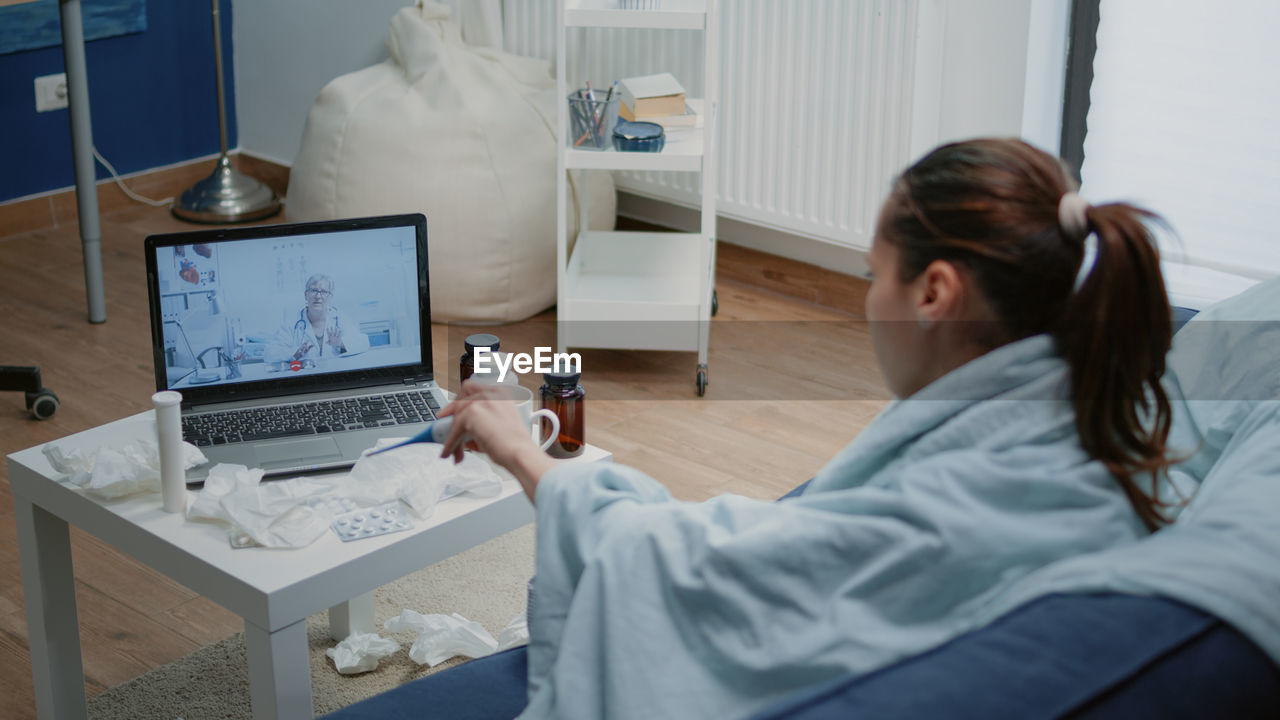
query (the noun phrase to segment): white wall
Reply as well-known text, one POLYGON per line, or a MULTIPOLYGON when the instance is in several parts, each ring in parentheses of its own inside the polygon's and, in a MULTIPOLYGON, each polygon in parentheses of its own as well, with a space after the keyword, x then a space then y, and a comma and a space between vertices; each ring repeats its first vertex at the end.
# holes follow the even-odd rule
POLYGON ((1166 266, 1166 284, 1176 303, 1199 308, 1234 294, 1253 283, 1280 275, 1280 243, 1274 220, 1280 209, 1280 136, 1275 132, 1280 111, 1280 84, 1276 76, 1280 53, 1274 31, 1280 24, 1280 4, 1272 0, 1236 0, 1228 3, 1152 0, 1102 4, 1084 148, 1082 195, 1094 203, 1127 200, 1158 213, 1169 223, 1172 233, 1156 228, 1166 266))
POLYGON ((1055 155, 1058 151, 1069 17, 1069 0, 968 0, 962 3, 945 0, 923 0, 919 11, 912 143, 913 155, 918 156, 939 143, 979 136, 1019 136, 1055 155))
MULTIPOLYGON (((910 151, 913 159, 940 142, 982 135, 1019 135, 1050 152, 1057 152, 1068 26, 1069 0, 919 0, 914 80, 902 91, 911 93, 910 151)), ((291 166, 298 151, 307 113, 322 85, 335 77, 385 60, 384 40, 392 15, 412 0, 237 0, 234 7, 238 120, 241 150, 291 166)), ((775 232, 757 248, 811 262, 830 255, 824 239, 775 232)), ((453 6, 474 0, 447 0, 453 6)))
POLYGON ((1054 154, 1060 154, 1063 99, 1064 95, 1070 21, 1071 0, 1031 0, 1021 136, 1029 142, 1054 154))
POLYGON ((234 0, 233 10, 235 61, 235 88, 240 150, 286 165, 292 165, 299 149, 304 125, 310 107, 323 86, 336 77, 386 60, 385 40, 392 16, 412 0, 234 0))

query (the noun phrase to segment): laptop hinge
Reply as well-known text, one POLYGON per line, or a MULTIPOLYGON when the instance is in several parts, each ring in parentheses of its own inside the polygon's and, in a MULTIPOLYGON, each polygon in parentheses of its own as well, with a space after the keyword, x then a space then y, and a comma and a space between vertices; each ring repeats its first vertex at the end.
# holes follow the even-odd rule
POLYGON ((429 382, 430 378, 427 376, 417 376, 419 377, 406 378, 402 381, 404 385, 411 386, 429 382))

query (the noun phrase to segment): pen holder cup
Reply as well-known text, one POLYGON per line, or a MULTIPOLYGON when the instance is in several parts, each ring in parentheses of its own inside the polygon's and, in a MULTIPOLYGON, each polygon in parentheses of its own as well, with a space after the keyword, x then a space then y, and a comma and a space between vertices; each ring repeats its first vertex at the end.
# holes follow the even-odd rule
POLYGON ((571 146, 577 149, 597 151, 608 150, 612 145, 612 136, 617 123, 620 100, 620 94, 614 93, 613 98, 607 101, 603 98, 589 99, 584 89, 568 95, 571 146))

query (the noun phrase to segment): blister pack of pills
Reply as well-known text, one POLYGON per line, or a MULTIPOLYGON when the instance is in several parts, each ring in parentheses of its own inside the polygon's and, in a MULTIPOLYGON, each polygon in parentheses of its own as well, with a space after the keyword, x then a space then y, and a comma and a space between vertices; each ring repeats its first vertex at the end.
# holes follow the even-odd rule
POLYGON ((412 523, 403 513, 398 500, 377 506, 346 513, 337 516, 330 526, 341 540, 345 542, 406 530, 412 528, 412 523))

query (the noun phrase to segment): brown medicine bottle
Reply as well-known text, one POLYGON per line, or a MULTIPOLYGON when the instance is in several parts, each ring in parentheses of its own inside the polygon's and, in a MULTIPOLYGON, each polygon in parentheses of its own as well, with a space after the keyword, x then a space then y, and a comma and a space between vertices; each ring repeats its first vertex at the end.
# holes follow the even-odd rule
POLYGON ((469 335, 464 342, 465 351, 460 358, 459 371, 459 388, 463 382, 472 376, 475 370, 475 350, 480 347, 488 348, 491 353, 499 350, 500 342, 497 336, 485 333, 469 335))
MULTIPOLYGON (((580 372, 553 372, 543 374, 544 384, 540 387, 541 406, 555 413, 560 421, 559 437, 547 448, 547 453, 553 457, 560 458, 575 457, 582 454, 585 446, 584 400, 585 392, 579 382, 580 372)), ((549 429, 548 424, 543 423, 544 432, 549 429)))

